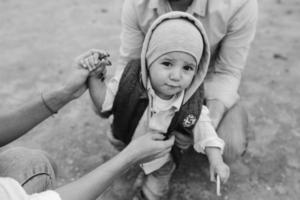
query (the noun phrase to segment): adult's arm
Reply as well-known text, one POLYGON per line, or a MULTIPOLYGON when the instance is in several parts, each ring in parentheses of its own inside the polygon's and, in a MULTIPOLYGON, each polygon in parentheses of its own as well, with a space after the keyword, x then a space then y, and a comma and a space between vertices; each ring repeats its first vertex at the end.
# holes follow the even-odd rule
POLYGON ((53 111, 57 111, 70 101, 77 98, 83 94, 86 90, 86 86, 85 82, 89 74, 89 71, 78 66, 72 72, 69 79, 58 89, 54 90, 50 92, 43 93, 44 103, 41 95, 38 95, 28 102, 16 109, 4 114, 1 112, 0 121, 0 146, 5 145, 17 138, 23 135, 34 127, 41 122, 46 119, 53 114, 47 106, 53 111), (47 105, 46 107, 45 102, 47 105))
POLYGON ((51 200, 93 200, 97 199, 116 177, 125 172, 131 165, 146 162, 163 156, 167 153, 169 153, 174 143, 174 137, 172 137, 167 140, 163 140, 164 136, 158 133, 148 133, 133 141, 121 152, 113 158, 81 178, 73 182, 59 188, 55 191, 50 190, 32 195, 28 195, 18 182, 10 178, 0 178, 0 199, 11 200, 51 200))
POLYGON ((174 137, 164 141, 164 135, 157 133, 149 133, 145 135, 134 140, 122 151, 113 158, 86 175, 74 182, 66 185, 56 190, 59 193, 62 200, 95 200, 98 196, 102 194, 107 187, 111 184, 113 180, 118 177, 134 164, 145 162, 158 158, 164 155, 170 151, 174 142, 174 137))
POLYGON ((208 107, 211 113, 211 117, 215 125, 217 126, 225 111, 231 107, 239 98, 238 93, 242 72, 246 63, 247 58, 251 43, 253 41, 256 29, 257 15, 257 0, 246 0, 229 20, 228 32, 220 45, 220 49, 214 63, 214 72, 208 74, 205 84, 206 99, 208 100, 208 107))

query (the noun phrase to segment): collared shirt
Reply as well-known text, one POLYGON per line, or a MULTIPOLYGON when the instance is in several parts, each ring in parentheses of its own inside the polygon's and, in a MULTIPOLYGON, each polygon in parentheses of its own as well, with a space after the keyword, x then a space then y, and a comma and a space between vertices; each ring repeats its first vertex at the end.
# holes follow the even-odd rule
MULTIPOLYGON (((137 126, 133 135, 133 139, 141 136, 146 133, 156 131, 162 133, 167 133, 168 128, 176 112, 180 109, 184 96, 184 91, 170 100, 165 101, 159 98, 154 92, 151 86, 148 86, 152 84, 147 84, 147 88, 149 100, 149 104, 139 122, 137 126)), ((209 116, 209 112, 206 106, 203 105, 199 120, 197 122, 193 130, 194 144, 194 148, 197 152, 205 154, 205 147, 215 147, 220 148, 222 153, 225 145, 223 140, 219 138, 212 125, 209 116)), ((115 76, 106 83, 107 87, 105 98, 102 107, 102 112, 110 111, 112 108, 115 96, 118 90, 119 84, 123 70, 120 70, 115 76)), ((169 160, 170 155, 165 156, 153 162, 145 164, 142 166, 145 172, 146 173, 150 173, 161 167, 165 163, 169 160)))
MULTIPOLYGON (((238 100, 238 89, 250 46, 255 34, 257 17, 257 0, 194 0, 191 5, 187 8, 187 12, 193 15, 202 22, 208 37, 212 56, 208 73, 205 82, 205 95, 206 99, 217 99, 223 102, 228 109, 238 100)), ((123 7, 122 18, 122 25, 119 70, 127 64, 129 60, 139 58, 141 53, 142 46, 145 34, 153 21, 163 14, 171 11, 171 7, 167 0, 125 0, 123 7)))
POLYGON ((11 178, 6 178, 0 177, 0 199, 3 200, 61 200, 61 199, 58 193, 54 191, 51 190, 43 192, 30 195, 29 196, 18 182, 11 178))

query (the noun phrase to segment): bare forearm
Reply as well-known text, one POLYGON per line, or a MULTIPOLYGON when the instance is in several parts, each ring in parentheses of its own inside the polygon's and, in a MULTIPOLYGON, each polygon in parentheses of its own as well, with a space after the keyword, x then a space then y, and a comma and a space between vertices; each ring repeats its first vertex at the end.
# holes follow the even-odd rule
POLYGON ((100 113, 102 109, 102 105, 104 101, 106 92, 106 86, 104 82, 99 79, 91 77, 91 78, 88 79, 88 84, 90 96, 95 107, 97 111, 98 112, 100 113))
POLYGON ((102 194, 107 187, 118 177, 134 164, 148 162, 163 156, 170 152, 171 148, 174 144, 174 138, 173 136, 166 140, 162 140, 165 138, 163 134, 150 132, 132 141, 126 148, 113 158, 109 161, 105 163, 86 175, 74 182, 57 189, 57 191, 60 195, 63 200, 95 200, 98 196, 102 194))
POLYGON ((205 150, 205 152, 208 158, 210 164, 214 164, 223 162, 223 159, 221 154, 221 150, 219 148, 215 147, 206 147, 205 150))
POLYGON ((129 152, 126 149, 120 153, 113 158, 109 161, 100 166, 88 174, 84 176, 76 181, 57 189, 57 191, 60 195, 63 200, 94 200, 101 195, 110 184, 127 169, 133 164, 136 163, 135 156, 129 152))
MULTIPOLYGON (((0 146, 5 145, 17 138, 21 136, 30 130, 38 124, 47 118, 52 114, 50 110, 44 104, 40 95, 39 95, 31 101, 20 107, 19 108, 1 116, 0 117, 0 146)), ((72 99, 68 96, 70 95, 65 94, 63 90, 59 90, 43 94, 44 99, 48 106, 52 108, 55 111, 57 111, 72 99)))

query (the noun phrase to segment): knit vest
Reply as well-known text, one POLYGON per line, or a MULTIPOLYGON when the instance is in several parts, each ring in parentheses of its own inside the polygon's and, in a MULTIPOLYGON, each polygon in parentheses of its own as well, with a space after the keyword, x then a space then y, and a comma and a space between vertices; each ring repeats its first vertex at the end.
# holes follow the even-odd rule
MULTIPOLYGON (((130 61, 125 68, 120 81, 118 90, 114 100, 112 109, 112 113, 114 117, 112 125, 112 132, 115 138, 120 140, 127 144, 131 141, 131 139, 140 120, 147 107, 149 102, 147 92, 142 83, 141 78, 140 70, 141 68, 140 63, 141 65, 140 59, 130 61)), ((201 111, 204 98, 204 93, 203 84, 198 89, 185 104, 183 104, 178 112, 176 112, 171 122, 167 132, 167 136, 170 136, 174 130, 193 138, 193 129, 199 118, 201 111)))

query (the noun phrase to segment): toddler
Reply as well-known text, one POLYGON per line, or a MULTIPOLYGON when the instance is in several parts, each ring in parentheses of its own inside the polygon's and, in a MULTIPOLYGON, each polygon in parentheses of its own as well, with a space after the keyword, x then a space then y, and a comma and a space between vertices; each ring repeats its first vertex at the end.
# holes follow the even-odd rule
MULTIPOLYGON (((211 123, 208 110, 203 104, 203 81, 209 64, 210 54, 207 36, 200 22, 191 15, 183 12, 170 12, 155 20, 146 34, 141 54, 141 59, 130 61, 123 71, 117 72, 112 79, 105 83, 95 77, 91 76, 89 82, 90 94, 97 111, 103 117, 113 116, 109 139, 114 146, 122 148, 132 140, 148 132, 158 132, 168 137, 177 132, 194 139, 193 147, 197 152, 206 154, 210 163, 211 179, 217 174, 224 183, 229 177, 229 167, 223 162, 222 155, 224 147, 224 141, 218 137, 211 123)), ((159 159, 140 164, 146 176, 140 191, 133 199, 142 199, 155 200, 164 198, 168 191, 170 178, 179 161, 184 148, 180 137, 176 137, 176 141, 171 153, 159 159)), ((105 57, 102 51, 94 50, 91 54, 82 60, 83 65, 93 68, 102 63, 96 58, 105 57)))

